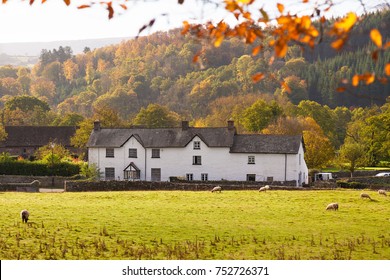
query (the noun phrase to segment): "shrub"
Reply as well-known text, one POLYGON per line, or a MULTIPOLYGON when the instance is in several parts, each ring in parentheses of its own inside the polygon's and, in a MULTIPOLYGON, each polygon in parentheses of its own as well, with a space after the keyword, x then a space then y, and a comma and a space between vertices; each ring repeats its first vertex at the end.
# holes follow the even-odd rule
POLYGON ((4 161, 0 163, 0 173, 4 175, 14 175, 37 176, 63 176, 67 177, 79 174, 80 170, 80 165, 76 164, 64 162, 58 163, 53 164, 53 165, 40 162, 18 161, 4 161))

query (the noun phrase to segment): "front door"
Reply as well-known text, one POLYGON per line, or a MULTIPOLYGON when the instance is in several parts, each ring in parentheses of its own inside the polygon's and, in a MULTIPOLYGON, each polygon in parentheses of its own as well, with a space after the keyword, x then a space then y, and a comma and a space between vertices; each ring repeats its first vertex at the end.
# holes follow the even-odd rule
POLYGON ((159 168, 152 168, 151 171, 151 181, 161 181, 161 169, 159 168))

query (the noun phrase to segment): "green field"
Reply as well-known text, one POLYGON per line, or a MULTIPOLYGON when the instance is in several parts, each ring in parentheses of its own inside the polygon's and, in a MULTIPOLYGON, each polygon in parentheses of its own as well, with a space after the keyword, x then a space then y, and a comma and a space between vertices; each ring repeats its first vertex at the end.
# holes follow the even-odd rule
POLYGON ((348 190, 304 191, 271 191, 266 192, 248 191, 227 191, 219 193, 183 191, 107 192, 75 193, 0 193, 0 259, 202 259, 317 259, 390 259, 390 197, 379 196, 376 192, 367 190, 374 201, 360 199, 360 191, 348 190), (30 211, 30 220, 28 224, 22 224, 18 213, 25 208, 30 211), (338 202, 340 206, 339 211, 324 211, 329 202, 338 202))

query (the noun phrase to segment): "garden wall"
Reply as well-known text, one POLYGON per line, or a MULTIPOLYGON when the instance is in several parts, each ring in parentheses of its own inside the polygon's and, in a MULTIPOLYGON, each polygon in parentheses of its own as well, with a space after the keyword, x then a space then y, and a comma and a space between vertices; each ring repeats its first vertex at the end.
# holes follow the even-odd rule
MULTIPOLYGON (((225 190, 256 190, 265 185, 265 182, 231 182, 227 181, 215 182, 167 182, 134 181, 100 181, 96 182, 86 181, 65 181, 65 191, 70 192, 97 191, 124 191, 161 190, 175 190, 198 191, 208 191, 217 185, 219 185, 225 190)), ((296 186, 295 180, 290 182, 284 182, 283 184, 274 182, 272 183, 278 185, 278 189, 285 188, 289 189, 296 186)))

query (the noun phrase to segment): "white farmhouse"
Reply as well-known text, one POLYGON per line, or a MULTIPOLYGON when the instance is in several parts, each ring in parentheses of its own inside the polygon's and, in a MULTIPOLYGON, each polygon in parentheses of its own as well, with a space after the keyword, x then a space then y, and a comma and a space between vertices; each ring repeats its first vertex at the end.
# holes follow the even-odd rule
POLYGON ((171 177, 179 177, 188 180, 200 180, 205 181, 214 180, 251 181, 296 181, 297 186, 308 182, 308 169, 304 159, 304 145, 302 136, 269 135, 253 134, 237 134, 233 121, 228 121, 227 127, 209 128, 201 128, 189 127, 188 121, 183 121, 181 128, 159 128, 155 129, 141 128, 101 128, 99 122, 95 122, 88 144, 88 150, 89 164, 95 164, 103 174, 103 180, 135 180, 158 181, 169 181, 171 177))

